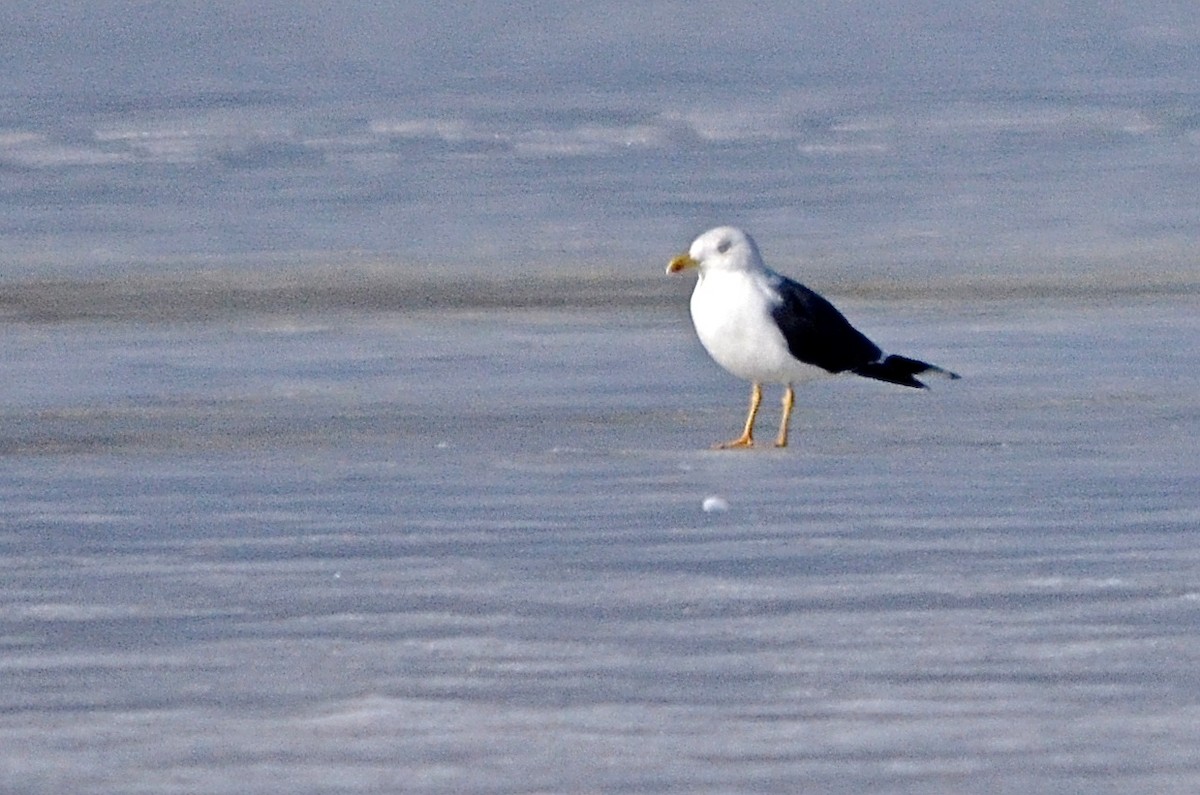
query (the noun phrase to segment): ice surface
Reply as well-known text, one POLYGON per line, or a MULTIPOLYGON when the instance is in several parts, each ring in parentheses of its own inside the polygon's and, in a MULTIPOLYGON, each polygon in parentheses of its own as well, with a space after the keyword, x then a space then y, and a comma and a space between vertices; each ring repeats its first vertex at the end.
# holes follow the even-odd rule
POLYGON ((43 3, 13 0, 0 6, 0 34, 6 67, 0 77, 0 239, 5 255, 0 281, 59 274, 105 278, 135 267, 192 269, 212 257, 232 257, 251 268, 271 257, 322 262, 326 256, 362 250, 409 265, 422 263, 470 270, 597 265, 632 273, 645 266, 648 252, 673 249, 720 222, 750 228, 774 262, 841 272, 1049 271, 1188 262, 1200 225, 1193 209, 1199 150, 1200 61, 1191 56, 1200 34, 1185 6, 1057 12, 1033 3, 931 0, 863 10, 852 4, 765 3, 732 15, 722 3, 588 4, 548 12, 525 4, 495 2, 450 15, 418 9, 296 2, 171 3, 160 7, 127 1, 43 3))
POLYGON ((0 5, 0 792, 23 793, 408 793, 625 792, 1187 793, 1200 792, 1198 352, 1196 183, 1200 156, 1200 30, 1188 3, 1053 7, 1035 2, 761 3, 732 14, 728 3, 478 3, 449 14, 437 3, 9 1, 0 5), (939 363, 965 376, 923 394, 871 382, 822 382, 801 392, 788 451, 711 452, 741 427, 746 389, 708 362, 689 328, 685 281, 663 279, 662 265, 700 231, 722 222, 747 227, 772 265, 824 291, 888 350, 939 363))
POLYGON ((961 302, 838 300, 849 316, 888 348, 942 363, 965 376, 923 394, 856 379, 821 382, 801 392, 790 450, 709 451, 741 423, 745 390, 704 358, 680 306, 416 312, 239 314, 203 322, 89 321, 8 324, 0 347, 0 645, 0 779, 11 792, 297 792, 1192 792, 1200 782, 1200 639, 1197 308, 1194 296, 961 302), (727 512, 701 510, 713 493, 728 499, 727 512))

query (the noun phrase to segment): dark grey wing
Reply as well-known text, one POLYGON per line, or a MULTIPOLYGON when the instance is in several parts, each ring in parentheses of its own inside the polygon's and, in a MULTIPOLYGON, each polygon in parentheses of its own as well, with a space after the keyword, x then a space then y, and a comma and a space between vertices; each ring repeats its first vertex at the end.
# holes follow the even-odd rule
POLYGON ((772 316, 786 340, 791 353, 796 359, 834 373, 857 369, 879 360, 882 353, 879 347, 851 325, 847 319, 826 299, 803 285, 775 273, 772 285, 781 298, 772 308, 772 316))

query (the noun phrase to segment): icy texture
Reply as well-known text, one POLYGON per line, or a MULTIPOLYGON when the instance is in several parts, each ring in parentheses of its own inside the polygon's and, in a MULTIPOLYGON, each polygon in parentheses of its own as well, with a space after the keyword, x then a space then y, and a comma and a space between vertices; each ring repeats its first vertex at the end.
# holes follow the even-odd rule
POLYGON ((0 467, 0 769, 5 789, 24 792, 270 793, 377 792, 1193 792, 1200 783, 1200 635, 1198 307, 1192 298, 959 305, 841 302, 854 321, 890 346, 947 364, 965 377, 924 394, 854 379, 823 382, 801 392, 790 450, 708 451, 740 423, 745 390, 706 360, 680 310, 244 317, 211 324, 9 324, 2 343, 0 467), (730 501, 726 513, 699 510, 712 493, 730 501))

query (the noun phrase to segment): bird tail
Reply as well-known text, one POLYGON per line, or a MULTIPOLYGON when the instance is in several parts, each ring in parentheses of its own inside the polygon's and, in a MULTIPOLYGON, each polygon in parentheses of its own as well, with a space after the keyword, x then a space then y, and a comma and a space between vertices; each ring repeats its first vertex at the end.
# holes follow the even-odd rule
POLYGON ((866 364, 852 370, 855 374, 882 381, 915 388, 926 388, 925 384, 914 377, 923 374, 932 374, 951 379, 961 378, 957 374, 926 362, 897 355, 890 355, 883 359, 866 364))

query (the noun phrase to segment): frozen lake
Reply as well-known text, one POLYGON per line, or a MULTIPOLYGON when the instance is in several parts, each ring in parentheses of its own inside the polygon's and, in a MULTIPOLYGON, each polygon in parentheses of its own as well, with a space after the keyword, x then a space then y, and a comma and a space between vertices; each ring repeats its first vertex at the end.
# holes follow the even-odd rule
POLYGON ((131 271, 197 270, 220 260, 246 268, 367 256, 445 272, 588 267, 631 273, 653 252, 674 251, 707 227, 731 222, 754 233, 770 263, 862 278, 958 273, 1049 273, 1191 267, 1200 225, 1194 193, 1200 174, 1200 32, 1190 8, 1165 4, 1061 9, 1030 1, 914 0, 882 5, 761 3, 739 10, 719 2, 592 3, 549 10, 535 4, 496 2, 448 14, 436 7, 348 4, 335 10, 312 0, 187 0, 157 7, 126 0, 9 1, 0 8, 0 214, 1 278, 107 278, 131 271))
POLYGON ((192 322, 177 318, 8 320, 0 346, 0 646, 0 784, 20 793, 633 792, 1194 792, 1200 784, 1200 545, 1200 326, 1197 293, 904 298, 832 294, 853 321, 888 348, 950 366, 965 377, 923 393, 860 380, 827 380, 800 393, 792 449, 715 453, 706 446, 737 431, 747 391, 705 359, 687 321, 682 280, 650 302, 619 291, 609 308, 240 311, 192 322), (728 511, 702 511, 707 496, 724 498, 728 511))
MULTIPOLYGON (((1190 5, 905 0, 897 3, 491 3, 462 6, 267 0, 6 0, 0 13, 0 792, 23 793, 586 793, 613 792, 1200 793, 1200 450, 1200 212, 1200 26, 1190 5), (663 277, 665 263, 703 229, 730 222, 754 234, 769 264, 826 293, 883 346, 962 373, 926 394, 855 380, 814 384, 800 393, 790 450, 709 451, 740 428, 748 391, 705 358, 686 318, 688 283, 663 277)), ((761 421, 773 430, 779 394, 770 392, 761 421)))

